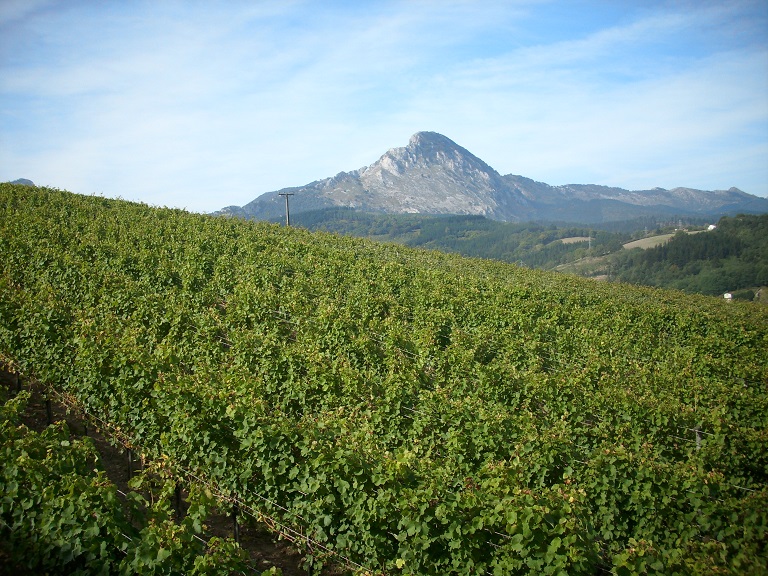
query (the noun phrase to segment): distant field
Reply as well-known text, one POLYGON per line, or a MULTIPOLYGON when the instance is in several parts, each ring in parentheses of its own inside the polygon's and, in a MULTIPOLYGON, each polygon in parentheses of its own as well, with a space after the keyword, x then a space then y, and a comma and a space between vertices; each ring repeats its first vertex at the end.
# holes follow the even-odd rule
POLYGON ((560 240, 563 244, 570 244, 589 241, 589 237, 579 236, 581 237, 572 237, 564 238, 560 240))
POLYGON ((663 234, 661 235, 645 238, 627 243, 622 246, 626 249, 640 248, 643 249, 649 249, 662 244, 675 234, 663 234))
MULTIPOLYGON (((662 244, 675 235, 673 234, 664 234, 633 241, 623 245, 625 249, 641 248, 642 249, 649 249, 662 244)), ((696 234, 706 231, 704 230, 696 230, 687 232, 687 234, 696 234)))

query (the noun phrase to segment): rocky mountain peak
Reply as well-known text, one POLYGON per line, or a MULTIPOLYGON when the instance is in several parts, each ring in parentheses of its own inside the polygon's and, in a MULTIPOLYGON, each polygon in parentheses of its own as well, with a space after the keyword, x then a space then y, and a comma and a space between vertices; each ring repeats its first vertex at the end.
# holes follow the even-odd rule
POLYGON ((495 170, 470 152, 445 136, 435 132, 418 132, 411 137, 407 146, 404 150, 413 156, 421 158, 427 161, 441 163, 447 162, 464 168, 480 170, 492 174, 497 174, 495 170))
MULTIPOLYGON (((445 136, 434 132, 418 132, 411 137, 407 146, 389 149, 377 162, 356 172, 361 188, 368 192, 360 197, 359 205, 365 204, 369 209, 396 212, 404 212, 497 215, 500 205, 508 200, 499 198, 497 192, 506 187, 498 173, 484 162, 445 136)), ((323 191, 338 197, 338 193, 327 188, 323 191)))
POLYGON ((416 151, 425 152, 435 150, 441 150, 446 151, 459 149, 465 152, 467 152, 451 140, 439 133, 427 131, 416 132, 409 140, 407 148, 416 151))
POLYGON ((469 176, 473 179, 478 178, 486 182, 501 177, 496 171, 467 150, 441 134, 434 132, 423 131, 415 134, 411 137, 406 147, 392 148, 375 163, 362 170, 361 174, 370 176, 383 170, 391 174, 401 176, 409 172, 414 172, 420 175, 437 170, 447 175, 463 178, 469 176))

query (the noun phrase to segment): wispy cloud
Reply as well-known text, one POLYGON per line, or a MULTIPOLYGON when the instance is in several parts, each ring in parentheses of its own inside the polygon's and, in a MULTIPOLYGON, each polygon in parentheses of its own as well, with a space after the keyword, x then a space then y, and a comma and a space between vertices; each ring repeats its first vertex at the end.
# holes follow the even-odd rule
POLYGON ((758 3, 694 4, 638 3, 604 21, 587 18, 591 2, 584 5, 578 26, 556 19, 561 3, 544 2, 423 2, 366 3, 275 2, 211 4, 139 3, 121 4, 67 3, 3 3, 0 18, 0 180, 29 177, 38 183, 202 210, 247 202, 259 193, 306 182, 371 163, 389 147, 404 145, 411 133, 423 129, 440 131, 475 153, 503 173, 516 172, 552 183, 593 182, 629 187, 690 185, 709 188, 737 185, 753 193, 768 194, 768 173, 759 157, 768 142, 768 52, 764 39, 768 22, 758 3))
MULTIPOLYGON (((673 12, 599 31, 587 37, 522 48, 487 60, 474 61, 441 80, 435 90, 424 91, 409 118, 422 117, 429 109, 445 120, 455 111, 452 134, 461 135, 468 146, 501 171, 514 171, 564 183, 577 181, 643 187, 666 185, 731 186, 743 175, 733 150, 768 141, 768 76, 759 72, 768 66, 768 50, 761 48, 745 50, 736 47, 708 55, 696 50, 664 57, 656 56, 657 46, 671 35, 679 40, 694 23, 694 17, 673 12), (714 172, 713 166, 723 169, 723 161, 712 163, 713 155, 734 159, 731 169, 714 172), (441 98, 446 93, 455 95, 449 100, 441 98), (650 180, 662 176, 663 182, 650 180)), ((761 185, 755 192, 765 194, 768 170, 754 169, 752 181, 761 185)), ((706 12, 698 16, 703 23, 710 23, 722 15, 706 12)))

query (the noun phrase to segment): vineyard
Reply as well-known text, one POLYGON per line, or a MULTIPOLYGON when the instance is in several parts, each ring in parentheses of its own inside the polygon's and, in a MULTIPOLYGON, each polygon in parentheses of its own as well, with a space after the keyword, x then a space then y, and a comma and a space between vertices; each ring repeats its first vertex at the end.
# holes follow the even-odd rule
MULTIPOLYGON (((216 506, 257 517, 313 554, 315 566, 331 559, 360 574, 586 575, 765 574, 768 570, 768 312, 764 307, 622 285, 610 285, 492 262, 267 224, 207 216, 42 188, 0 184, 0 364, 46 386, 50 394, 91 417, 164 476, 214 500, 216 506)), ((15 500, 7 485, 11 463, 8 433, 3 435, 5 484, 0 511, 0 538, 28 511, 15 500)), ((59 506, 65 510, 81 495, 61 489, 59 506)), ((59 432, 51 431, 53 445, 63 446, 59 432)), ((56 556, 87 564, 74 553, 56 556)))

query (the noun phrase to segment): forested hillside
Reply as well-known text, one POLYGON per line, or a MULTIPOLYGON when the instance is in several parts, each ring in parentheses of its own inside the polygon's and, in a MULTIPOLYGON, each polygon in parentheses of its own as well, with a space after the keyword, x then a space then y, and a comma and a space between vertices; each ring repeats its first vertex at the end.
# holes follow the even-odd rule
POLYGON ((652 249, 628 251, 618 256, 612 263, 612 275, 618 280, 646 285, 676 288, 689 292, 716 295, 735 290, 768 285, 768 214, 758 215, 742 215, 722 218, 714 231, 691 235, 681 232, 662 245, 652 249))
MULTIPOLYGON (((756 305, 543 272, 507 264, 238 219, 213 217, 48 189, 1 184, 0 189, 0 363, 69 404, 146 462, 161 484, 154 501, 168 499, 177 485, 214 498, 216 508, 245 522, 260 522, 299 545, 315 567, 331 560, 358 574, 623 575, 766 574, 768 563, 768 310, 756 305)), ((49 469, 60 450, 41 450, 1 460, 0 538, 35 544, 38 494, 11 490, 15 473, 49 469), (8 527, 33 526, 22 535, 8 527)), ((74 549, 63 535, 72 526, 52 523, 43 556, 28 556, 49 571, 100 571, 86 553, 123 554, 105 539, 104 549, 74 549)), ((157 523, 131 533, 133 545, 150 553, 153 573, 170 573, 166 546, 157 546, 157 523)), ((49 499, 78 519, 78 492, 47 492, 49 499)), ((9 455, 19 436, 7 424, 2 449, 9 455)), ((175 546, 190 530, 175 531, 163 520, 164 533, 175 546)), ((53 431, 44 440, 64 448, 66 438, 53 431)))
MULTIPOLYGON (((401 243, 405 245, 461 254, 465 256, 487 258, 543 269, 552 269, 560 264, 581 258, 590 253, 603 254, 621 249, 622 243, 630 239, 630 233, 564 223, 508 223, 491 220, 481 216, 463 215, 448 216, 376 214, 359 212, 348 209, 329 209, 299 214, 293 219, 295 224, 311 230, 323 230, 348 235, 401 243), (564 244, 558 240, 582 236, 583 243, 564 244), (589 244, 587 238, 591 234, 592 240, 589 244)), ((645 220, 623 224, 626 230, 642 229, 645 220)), ((610 228, 622 227, 614 222, 610 228)))
POLYGON ((630 283, 678 289, 691 293, 717 295, 734 290, 741 299, 753 300, 757 288, 768 285, 768 251, 764 247, 768 239, 768 215, 743 215, 722 218, 716 231, 703 234, 688 234, 682 230, 666 244, 650 250, 624 250, 622 246, 630 240, 674 230, 683 225, 699 230, 706 228, 707 219, 674 219, 664 223, 652 217, 588 227, 565 223, 504 223, 477 216, 441 216, 369 214, 346 209, 328 209, 300 214, 294 218, 295 224, 313 230, 321 230, 484 258, 488 258, 544 270, 564 269, 571 273, 630 283))

